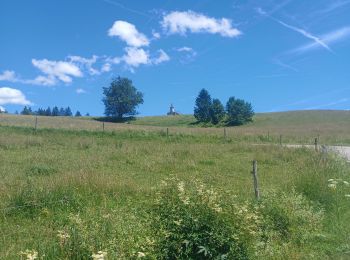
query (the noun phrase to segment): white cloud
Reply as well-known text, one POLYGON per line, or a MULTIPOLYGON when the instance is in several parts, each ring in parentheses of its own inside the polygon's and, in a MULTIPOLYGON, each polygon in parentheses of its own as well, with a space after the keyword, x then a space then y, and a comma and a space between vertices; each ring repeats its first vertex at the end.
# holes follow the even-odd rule
POLYGON ((189 47, 185 46, 184 47, 178 48, 177 51, 182 52, 193 52, 193 49, 189 47))
POLYGON ((31 102, 27 100, 25 96, 20 90, 7 87, 1 87, 0 90, 0 105, 10 104, 25 105, 30 105, 31 103, 31 102))
POLYGON ((36 85, 52 86, 58 83, 55 77, 50 75, 46 76, 44 76, 40 75, 33 79, 28 80, 24 80, 21 82, 36 85))
POLYGON ((111 64, 110 63, 106 63, 102 66, 101 71, 103 72, 107 72, 111 71, 111 64))
POLYGON ((77 88, 79 89, 76 89, 76 93, 79 94, 83 94, 87 92, 83 89, 81 88, 77 88))
POLYGON ((169 61, 170 59, 170 58, 166 52, 161 49, 159 51, 158 49, 159 55, 156 59, 155 58, 152 62, 152 63, 157 65, 158 64, 162 63, 163 62, 169 61))
POLYGON ((17 80, 17 78, 14 71, 6 70, 1 74, 0 75, 0 81, 5 81, 16 82, 17 80))
POLYGON ((180 62, 185 63, 187 63, 193 61, 197 55, 197 52, 190 47, 184 46, 185 47, 177 48, 176 50, 181 53, 184 53, 183 57, 181 57, 180 62))
POLYGON ((6 110, 4 107, 0 106, 0 112, 5 112, 6 110))
POLYGON ((128 65, 132 67, 137 67, 142 64, 148 64, 150 61, 149 57, 149 53, 143 49, 132 47, 128 47, 126 48, 125 49, 126 53, 122 58, 123 61, 128 65))
POLYGON ((127 43, 128 46, 136 47, 147 46, 149 45, 149 41, 147 37, 143 34, 139 32, 138 31, 134 25, 125 21, 119 21, 121 20, 114 22, 113 26, 109 29, 108 34, 110 36, 116 36, 127 43))
MULTIPOLYGON (((346 27, 344 27, 330 32, 320 37, 322 41, 328 45, 332 44, 345 39, 350 36, 350 26, 346 27)), ((319 48, 320 46, 318 43, 314 42, 302 46, 291 51, 292 52, 304 52, 313 50, 319 48)))
POLYGON ((154 39, 160 39, 161 37, 160 33, 153 30, 152 31, 152 35, 154 39))
POLYGON ((186 34, 188 31, 194 33, 204 33, 219 34, 224 37, 237 37, 242 33, 237 29, 232 27, 232 21, 226 18, 217 19, 210 17, 208 17, 202 14, 191 11, 180 12, 178 11, 174 11, 164 16, 162 22, 161 20, 161 25, 165 31, 171 34, 186 34))
POLYGON ((0 81, 21 82, 19 83, 38 85, 51 86, 55 85, 61 81, 65 83, 71 83, 73 77, 83 77, 83 70, 88 72, 91 75, 98 75, 106 71, 101 69, 100 71, 92 67, 97 61, 100 58, 94 54, 91 58, 86 58, 79 56, 68 56, 67 59, 69 61, 53 61, 45 59, 40 60, 32 59, 32 65, 40 70, 45 75, 40 75, 32 79, 23 79, 18 76, 14 71, 6 70, 0 75, 0 81))
POLYGON ((76 64, 81 67, 85 67, 88 71, 90 75, 99 75, 100 73, 99 71, 92 67, 97 61, 98 57, 97 55, 93 55, 90 59, 79 56, 68 56, 68 60, 72 63, 76 64))
POLYGON ((102 70, 109 71, 111 68, 111 63, 113 64, 117 64, 124 63, 129 70, 130 68, 130 71, 134 72, 134 68, 136 68, 140 66, 141 65, 157 65, 163 62, 169 61, 170 59, 169 55, 163 50, 161 49, 158 50, 158 56, 154 58, 150 56, 149 52, 141 48, 131 47, 127 47, 124 49, 126 53, 121 57, 108 58, 107 57, 106 62, 102 68, 102 70))
POLYGON ((66 83, 72 83, 72 77, 82 77, 83 74, 77 65, 73 64, 69 62, 61 61, 51 61, 46 59, 40 60, 32 59, 32 64, 47 76, 40 76, 36 78, 33 82, 41 83, 44 85, 51 85, 55 84, 57 79, 66 83))

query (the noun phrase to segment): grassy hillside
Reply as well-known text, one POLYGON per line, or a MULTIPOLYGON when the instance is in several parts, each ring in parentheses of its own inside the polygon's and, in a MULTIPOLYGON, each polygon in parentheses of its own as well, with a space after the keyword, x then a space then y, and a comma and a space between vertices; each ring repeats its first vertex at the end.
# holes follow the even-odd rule
MULTIPOLYGON (((315 137, 319 137, 320 143, 325 144, 341 145, 350 144, 350 111, 293 111, 289 112, 269 113, 257 114, 254 118, 254 122, 244 126, 226 128, 226 132, 227 138, 236 139, 244 139, 251 142, 259 142, 278 143, 281 134, 284 143, 298 143, 309 144, 313 143, 315 137)), ((198 135, 210 135, 223 136, 225 130, 216 127, 204 128, 195 124, 195 119, 190 115, 181 115, 179 116, 171 116, 141 117, 127 123, 115 123, 105 122, 104 127, 105 131, 139 130, 148 131, 161 131, 166 132, 167 127, 171 133, 198 135)), ((57 128, 87 130, 103 131, 103 123, 90 118, 38 117, 38 128, 57 128)), ((31 116, 19 116, 0 114, 0 125, 35 127, 35 117, 31 116)))
MULTIPOLYGON (((284 112, 262 113, 258 113, 254 118, 254 122, 249 125, 249 127, 260 128, 269 128, 283 127, 304 126, 306 125, 315 128, 326 125, 335 125, 339 124, 342 126, 350 126, 350 111, 328 110, 308 110, 304 111, 290 111, 284 112)), ((166 127, 177 126, 182 126, 191 127, 195 126, 196 119, 191 115, 179 115, 177 116, 163 116, 141 117, 134 121, 131 121, 131 124, 139 125, 160 126, 166 127)))
POLYGON ((304 149, 289 150, 276 146, 259 146, 246 144, 245 139, 224 142, 221 137, 201 135, 172 135, 168 137, 159 131, 132 131, 98 132, 48 129, 35 131, 31 128, 0 126, 0 259, 18 259, 20 253, 31 254, 33 249, 46 259, 88 259, 100 250, 108 253, 108 259, 134 259, 145 255, 146 259, 165 258, 165 254, 176 253, 185 241, 190 251, 180 251, 194 254, 203 259, 205 255, 202 246, 211 253, 236 245, 228 254, 254 259, 258 256, 262 259, 306 259, 312 256, 319 259, 345 259, 349 257, 350 208, 349 199, 344 195, 350 193, 349 188, 339 180, 349 180, 350 173, 348 165, 331 156, 325 158, 315 152, 304 149), (251 162, 254 158, 258 161, 259 178, 262 200, 258 204, 254 199, 251 171, 251 162), (336 189, 328 186, 331 178, 336 180, 336 189), (217 239, 213 245, 207 238, 217 239), (214 248, 222 244, 224 248, 214 248))
POLYGON ((137 120, 130 121, 131 124, 136 125, 152 126, 171 127, 194 127, 196 122, 194 116, 190 115, 177 115, 173 116, 153 116, 139 117, 135 119, 137 120))

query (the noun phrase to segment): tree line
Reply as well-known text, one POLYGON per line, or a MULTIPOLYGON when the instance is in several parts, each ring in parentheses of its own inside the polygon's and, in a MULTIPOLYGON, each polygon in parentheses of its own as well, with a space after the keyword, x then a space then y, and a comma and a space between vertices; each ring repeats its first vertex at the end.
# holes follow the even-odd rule
MULTIPOLYGON (((253 121, 254 111, 252 105, 247 101, 232 96, 227 100, 225 108, 220 100, 216 98, 212 99, 209 93, 206 89, 202 89, 196 99, 194 110, 194 116, 197 120, 198 123, 202 123, 206 125, 225 125, 232 126, 241 125, 253 121)), ((122 120, 126 116, 132 116, 137 114, 136 107, 144 102, 143 93, 137 90, 130 79, 121 77, 118 77, 113 79, 109 86, 103 88, 103 92, 104 96, 102 100, 105 106, 105 116, 118 120, 122 120)), ((30 107, 25 106, 21 112, 22 115, 55 116, 73 116, 72 110, 68 107, 64 108, 63 107, 59 108, 56 106, 51 109, 49 106, 47 109, 40 108, 36 111, 32 111, 30 107)), ((76 117, 82 116, 78 110, 75 114, 76 117)), ((85 116, 89 116, 88 112, 85 116)))
POLYGON ((238 99, 234 97, 230 97, 227 102, 225 108, 220 100, 216 98, 212 99, 209 93, 206 89, 202 89, 197 97, 195 103, 194 116, 200 124, 201 123, 217 125, 219 124, 233 126, 242 125, 252 121, 254 114, 254 112, 251 104, 241 99, 238 99))
MULTIPOLYGON (((47 116, 73 116, 73 112, 69 106, 65 108, 62 107, 60 108, 56 106, 55 105, 52 109, 49 107, 45 109, 43 108, 38 108, 38 110, 34 111, 29 107, 25 106, 21 112, 19 113, 22 115, 28 115, 47 116)), ((79 117, 83 115, 78 111, 76 111, 76 112, 74 115, 75 117, 79 117)), ((87 113, 86 116, 89 116, 89 113, 87 113)))
MULTIPOLYGON (((252 104, 242 99, 231 97, 228 100, 225 108, 219 99, 212 99, 209 93, 206 89, 202 89, 195 101, 194 116, 197 119, 198 123, 202 123, 208 125, 225 125, 232 126, 241 125, 253 121, 254 112, 252 104)), ((132 116, 138 113, 136 109, 138 105, 143 103, 143 93, 139 92, 133 84, 131 80, 127 78, 118 77, 113 79, 109 86, 103 88, 103 92, 104 96, 102 100, 105 106, 105 116, 120 120, 125 116, 132 116)))

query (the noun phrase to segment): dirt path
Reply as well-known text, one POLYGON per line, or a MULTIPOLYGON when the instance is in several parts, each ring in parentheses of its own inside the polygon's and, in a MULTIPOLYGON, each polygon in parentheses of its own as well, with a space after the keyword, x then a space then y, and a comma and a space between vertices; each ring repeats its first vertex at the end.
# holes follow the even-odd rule
POLYGON ((333 151, 334 151, 349 161, 350 161, 350 147, 348 146, 329 146, 328 148, 333 151))
MULTIPOLYGON (((348 161, 350 162, 350 146, 322 146, 318 148, 321 149, 326 149, 327 151, 331 151, 336 153, 340 155, 340 156, 344 158, 348 161)), ((305 147, 314 149, 314 145, 286 145, 287 147, 296 148, 305 147)))

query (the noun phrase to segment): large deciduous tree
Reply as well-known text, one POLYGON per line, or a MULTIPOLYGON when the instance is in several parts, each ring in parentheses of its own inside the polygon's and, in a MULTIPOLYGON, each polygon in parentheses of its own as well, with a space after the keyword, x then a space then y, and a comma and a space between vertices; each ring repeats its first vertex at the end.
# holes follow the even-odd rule
POLYGON ((103 92, 104 96, 102 100, 105 106, 105 115, 108 116, 114 117, 118 119, 122 119, 126 115, 131 116, 137 113, 136 109, 139 104, 143 104, 144 100, 143 99, 143 94, 139 91, 136 88, 133 84, 131 80, 127 78, 118 77, 113 79, 109 87, 104 87, 103 92))

